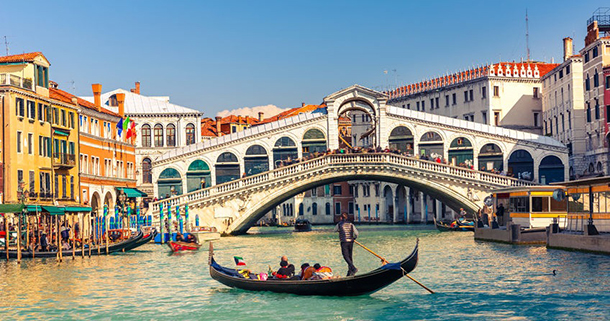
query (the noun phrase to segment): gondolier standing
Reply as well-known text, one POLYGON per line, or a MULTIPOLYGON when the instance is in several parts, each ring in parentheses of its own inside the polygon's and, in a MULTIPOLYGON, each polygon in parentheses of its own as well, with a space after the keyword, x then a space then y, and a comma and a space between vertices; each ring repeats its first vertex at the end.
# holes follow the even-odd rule
POLYGON ((347 213, 342 213, 341 220, 337 225, 334 232, 339 232, 339 236, 341 244, 341 248, 342 254, 345 260, 348 265, 348 271, 347 276, 351 276, 355 275, 358 269, 354 266, 352 256, 353 250, 353 246, 354 242, 358 236, 358 231, 354 225, 349 221, 349 217, 347 213))

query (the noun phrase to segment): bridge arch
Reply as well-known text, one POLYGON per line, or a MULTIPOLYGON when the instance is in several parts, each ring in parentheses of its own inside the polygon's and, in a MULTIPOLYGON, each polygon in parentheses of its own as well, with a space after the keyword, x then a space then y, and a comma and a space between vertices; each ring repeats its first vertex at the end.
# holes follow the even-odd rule
POLYGON ((548 155, 541 160, 538 171, 539 175, 538 181, 542 184, 547 184, 555 182, 563 182, 565 179, 564 172, 565 174, 565 166, 562 162, 560 158, 554 155, 548 155))
POLYGON ((296 181, 290 185, 266 195, 260 201, 252 203, 248 203, 248 207, 256 209, 249 215, 243 215, 237 218, 231 223, 233 234, 243 234, 262 217, 277 206, 296 195, 320 186, 351 180, 364 180, 381 181, 414 188, 437 200, 438 200, 455 210, 461 207, 466 209, 471 212, 476 212, 480 207, 467 197, 465 193, 453 189, 447 188, 446 183, 432 180, 427 180, 420 177, 407 177, 399 175, 391 171, 365 174, 356 174, 350 170, 346 170, 328 175, 318 179, 313 178, 306 181, 296 181))
POLYGON ((181 195, 183 191, 182 184, 182 179, 181 175, 179 171, 171 167, 167 168, 161 172, 157 181, 157 186, 159 198, 171 197, 175 195, 181 195))
POLYGON ((508 161, 508 166, 507 173, 513 177, 527 180, 534 180, 534 161, 531 154, 528 150, 522 149, 517 149, 510 154, 508 161))
POLYGON ((449 145, 448 150, 448 162, 457 165, 463 164, 468 165, 474 165, 474 147, 472 141, 468 138, 464 136, 460 136, 453 139, 449 145))
POLYGON ((415 154, 414 151, 415 142, 414 141, 414 131, 409 125, 400 124, 392 129, 388 138, 389 148, 399 150, 402 152, 406 152, 412 155, 415 154))
POLYGON ((294 135, 284 135, 276 140, 274 144, 273 151, 273 160, 274 168, 278 168, 281 161, 291 160, 295 160, 299 158, 298 153, 298 149, 297 140, 290 136, 294 135))
POLYGON ((216 182, 217 185, 231 181, 240 178, 240 164, 238 159, 236 155, 232 152, 227 151, 220 154, 217 159, 215 164, 216 182))
POLYGON ((359 110, 364 112, 368 114, 373 118, 376 116, 375 105, 369 100, 362 97, 352 97, 342 101, 337 110, 337 115, 340 115, 348 111, 353 110, 359 110))
POLYGON ((422 156, 423 155, 430 157, 434 154, 438 154, 444 159, 446 159, 444 148, 444 137, 435 130, 430 130, 421 135, 418 146, 418 155, 422 156))
POLYGON ((211 171, 209 165, 205 161, 200 159, 195 159, 189 166, 186 173, 187 185, 187 192, 192 192, 210 186, 212 182, 211 179, 211 171))
POLYGON ((269 170, 269 154, 266 148, 257 144, 249 146, 245 153, 244 158, 244 173, 249 176, 261 173, 269 170))
POLYGON ((477 159, 478 161, 478 166, 479 170, 484 171, 489 171, 494 169, 500 172, 504 171, 504 155, 502 149, 497 143, 488 142, 483 145, 479 151, 477 159))

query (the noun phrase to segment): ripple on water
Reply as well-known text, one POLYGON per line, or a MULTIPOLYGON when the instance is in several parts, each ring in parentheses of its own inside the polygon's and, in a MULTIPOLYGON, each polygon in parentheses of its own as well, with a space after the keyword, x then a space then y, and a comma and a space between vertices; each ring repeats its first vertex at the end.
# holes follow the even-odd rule
MULTIPOLYGON (((248 320, 255 319, 286 320, 315 319, 319 320, 490 319, 606 319, 610 311, 610 295, 607 290, 610 282, 610 257, 598 255, 550 250, 543 247, 523 247, 474 241, 471 233, 444 233, 418 228, 370 228, 363 225, 359 240, 391 261, 400 260, 411 251, 416 238, 420 237, 420 259, 418 267, 411 275, 438 293, 430 295, 406 278, 372 295, 346 298, 334 297, 303 297, 294 295, 244 291, 223 286, 210 278, 207 263, 207 251, 174 255, 168 253, 167 247, 150 244, 137 251, 106 256, 72 260, 69 256, 61 264, 52 259, 25 260, 20 267, 13 261, 1 263, 0 292, 0 314, 5 319, 115 319, 156 320, 166 318, 208 320, 248 320), (558 271, 557 276, 548 275, 554 269, 558 271)), ((286 255, 298 267, 302 262, 327 264, 342 275, 346 270, 335 234, 329 231, 310 233, 250 235, 224 238, 215 242, 215 253, 220 264, 232 266, 234 255, 243 256, 251 270, 267 271, 269 265, 277 267, 280 255, 286 255)), ((359 248, 354 248, 355 263, 362 272, 379 266, 379 260, 359 248)))

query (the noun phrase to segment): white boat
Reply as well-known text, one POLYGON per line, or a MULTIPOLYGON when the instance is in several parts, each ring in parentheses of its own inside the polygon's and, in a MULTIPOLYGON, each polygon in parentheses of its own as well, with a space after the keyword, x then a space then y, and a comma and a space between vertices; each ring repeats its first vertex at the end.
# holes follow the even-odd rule
POLYGON ((220 234, 215 227, 195 227, 188 233, 195 235, 197 238, 197 240, 200 244, 206 241, 214 240, 219 239, 221 235, 220 234))

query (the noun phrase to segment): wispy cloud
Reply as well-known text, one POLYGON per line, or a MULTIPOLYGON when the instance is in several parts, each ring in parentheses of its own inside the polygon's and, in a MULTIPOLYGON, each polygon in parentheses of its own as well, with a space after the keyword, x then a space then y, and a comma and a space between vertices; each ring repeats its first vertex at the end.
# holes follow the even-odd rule
POLYGON ((258 117, 258 112, 263 112, 265 118, 273 116, 278 114, 289 109, 283 109, 278 107, 274 105, 264 105, 266 106, 246 107, 230 110, 225 110, 218 112, 216 116, 225 117, 229 115, 238 115, 245 116, 258 117))

